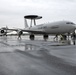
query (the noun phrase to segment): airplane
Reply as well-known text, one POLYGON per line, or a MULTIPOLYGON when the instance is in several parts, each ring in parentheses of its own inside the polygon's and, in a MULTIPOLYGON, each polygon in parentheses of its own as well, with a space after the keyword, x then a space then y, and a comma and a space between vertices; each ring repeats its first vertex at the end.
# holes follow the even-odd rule
POLYGON ((42 24, 36 25, 35 19, 36 20, 43 18, 41 17, 43 16, 33 15, 26 15, 28 16, 24 16, 25 22, 25 28, 23 29, 6 29, 8 30, 17 31, 18 33, 19 38, 21 36, 23 32, 28 32, 30 37, 29 38, 34 40, 35 36, 35 34, 42 34, 44 39, 49 37, 47 36, 51 34, 52 35, 57 35, 55 36, 59 35, 63 35, 67 34, 69 36, 70 33, 74 33, 76 28, 76 24, 70 21, 60 21, 49 23, 42 24), (26 19, 31 19, 31 21, 30 28, 28 25, 26 19), (32 26, 32 21, 34 21, 34 26, 32 26))
POLYGON ((8 33, 12 32, 12 30, 9 30, 7 26, 5 27, 0 28, 0 36, 7 36, 8 33))

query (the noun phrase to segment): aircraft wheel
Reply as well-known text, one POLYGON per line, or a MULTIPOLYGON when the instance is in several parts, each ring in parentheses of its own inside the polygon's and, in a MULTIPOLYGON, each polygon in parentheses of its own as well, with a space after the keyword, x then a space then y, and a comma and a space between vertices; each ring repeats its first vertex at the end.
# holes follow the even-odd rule
MULTIPOLYGON (((62 35, 61 40, 67 40, 67 36, 66 35, 62 35)), ((68 39, 69 39, 69 38, 68 37, 68 39)))
POLYGON ((34 38, 34 35, 30 35, 30 39, 33 40, 34 40, 35 36, 34 38))
POLYGON ((43 37, 44 39, 48 39, 48 35, 44 35, 43 37))

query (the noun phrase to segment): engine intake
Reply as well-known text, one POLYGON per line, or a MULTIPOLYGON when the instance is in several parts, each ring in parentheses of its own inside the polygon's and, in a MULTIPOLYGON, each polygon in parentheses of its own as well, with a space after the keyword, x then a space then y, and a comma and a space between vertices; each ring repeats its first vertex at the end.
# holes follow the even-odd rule
POLYGON ((5 33, 5 31, 3 30, 0 31, 1 33, 5 33))

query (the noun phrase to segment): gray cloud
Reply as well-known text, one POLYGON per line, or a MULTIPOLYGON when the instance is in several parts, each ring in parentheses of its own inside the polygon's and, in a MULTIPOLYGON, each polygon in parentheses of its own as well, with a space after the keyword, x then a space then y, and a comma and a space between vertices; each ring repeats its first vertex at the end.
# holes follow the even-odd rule
POLYGON ((36 22, 39 24, 40 23, 55 21, 60 20, 64 20, 62 19, 66 20, 70 20, 75 22, 76 24, 76 16, 75 18, 76 11, 75 6, 76 8, 76 0, 47 0, 49 1, 45 0, 0 0, 0 27, 7 25, 10 27, 22 27, 23 29, 24 25, 24 15, 33 14, 33 15, 36 14, 43 16, 43 19, 36 22))

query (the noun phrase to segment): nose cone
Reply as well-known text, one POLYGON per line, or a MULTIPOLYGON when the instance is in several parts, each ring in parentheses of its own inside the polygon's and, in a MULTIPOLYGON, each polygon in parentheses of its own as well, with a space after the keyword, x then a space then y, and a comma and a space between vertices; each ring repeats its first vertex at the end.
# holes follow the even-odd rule
POLYGON ((76 35, 76 24, 75 26, 75 31, 74 29, 76 35))
POLYGON ((75 25, 75 30, 76 28, 76 23, 75 25))
POLYGON ((73 25, 76 30, 76 24, 73 25))

